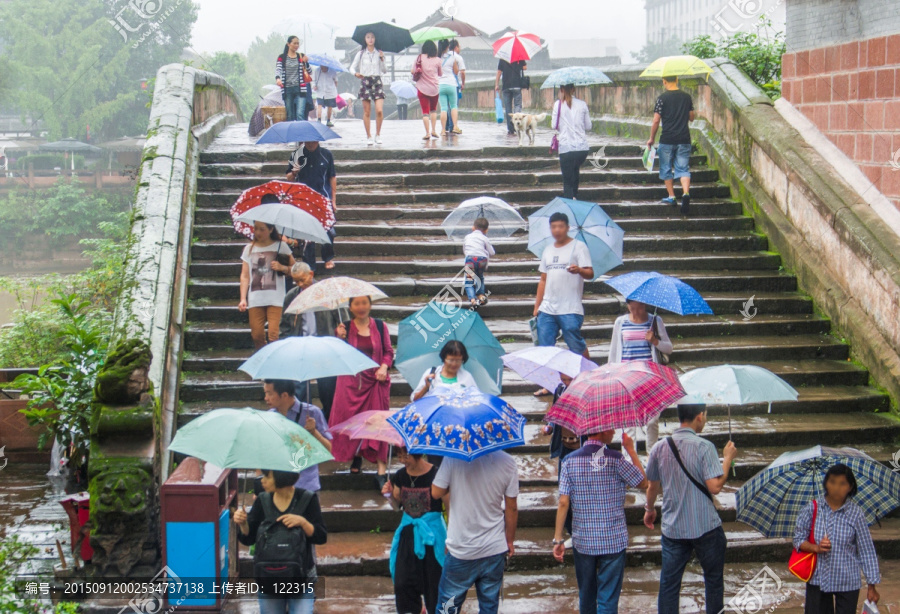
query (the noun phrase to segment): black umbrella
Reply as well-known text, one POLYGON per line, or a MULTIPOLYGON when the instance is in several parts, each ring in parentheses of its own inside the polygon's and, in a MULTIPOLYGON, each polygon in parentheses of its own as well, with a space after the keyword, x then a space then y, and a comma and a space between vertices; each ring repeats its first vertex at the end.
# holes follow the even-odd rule
POLYGON ((368 32, 372 32, 375 36, 375 47, 382 51, 392 53, 398 53, 413 45, 414 42, 408 29, 401 28, 397 26, 383 22, 357 26, 351 39, 364 47, 366 46, 365 36, 368 32))

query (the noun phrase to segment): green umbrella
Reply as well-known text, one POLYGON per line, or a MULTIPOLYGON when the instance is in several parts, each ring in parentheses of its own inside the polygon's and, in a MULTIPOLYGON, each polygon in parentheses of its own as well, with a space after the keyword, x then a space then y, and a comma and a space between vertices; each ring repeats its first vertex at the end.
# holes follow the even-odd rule
POLYGON ((457 35, 455 31, 448 28, 432 26, 434 27, 425 27, 410 33, 415 44, 420 44, 426 41, 435 41, 455 38, 457 35))

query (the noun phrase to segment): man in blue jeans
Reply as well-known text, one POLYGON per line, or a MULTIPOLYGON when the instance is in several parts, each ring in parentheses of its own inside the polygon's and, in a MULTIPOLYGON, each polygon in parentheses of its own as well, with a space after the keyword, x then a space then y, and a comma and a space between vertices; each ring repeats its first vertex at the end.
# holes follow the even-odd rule
POLYGON ((668 195, 662 202, 675 206, 674 179, 679 179, 683 190, 681 205, 681 213, 686 216, 689 212, 690 200, 690 176, 689 165, 691 150, 691 140, 689 122, 694 120, 695 115, 690 95, 678 89, 678 77, 663 77, 665 92, 658 97, 655 106, 650 138, 646 146, 651 148, 655 140, 658 128, 662 123, 662 132, 657 150, 660 166, 659 178, 665 182, 668 195))
POLYGON ((572 536, 576 578, 579 591, 580 614, 618 614, 618 605, 624 574, 628 536, 625 513, 625 496, 627 487, 647 488, 647 481, 633 441, 627 434, 623 434, 623 447, 632 461, 627 463, 622 453, 608 448, 615 432, 607 430, 590 436, 580 449, 568 455, 562 465, 559 480, 559 498, 553 552, 555 559, 562 563, 565 552, 563 529, 570 506, 574 510, 572 536))
MULTIPOLYGON (((538 346, 554 346, 560 330, 569 350, 590 359, 586 343, 581 333, 584 316, 584 308, 582 303, 584 280, 594 278, 590 253, 585 243, 568 237, 569 217, 563 212, 555 212, 549 218, 550 230, 555 244, 546 247, 542 254, 539 269, 541 276, 538 285, 533 315, 537 318, 538 346)), ((550 393, 543 389, 536 392, 535 397, 550 393)))
POLYGON ((497 614, 504 570, 508 556, 514 555, 514 541, 518 517, 517 498, 519 487, 516 461, 504 451, 497 451, 469 461, 445 457, 431 486, 432 497, 439 499, 451 493, 451 506, 446 542, 447 551, 438 590, 438 611, 455 614, 461 611, 468 590, 474 583, 478 599, 480 614, 497 614))
POLYGON ((671 437, 659 441, 650 452, 646 473, 649 483, 645 508, 644 525, 653 530, 656 517, 655 502, 660 492, 665 493, 662 505, 662 564, 658 602, 658 614, 678 614, 682 576, 686 566, 694 553, 697 557, 703 570, 707 614, 718 614, 723 610, 724 590, 724 563, 727 540, 712 498, 721 491, 727 479, 729 470, 738 450, 730 440, 723 450, 724 459, 720 464, 715 446, 709 441, 698 436, 707 422, 705 404, 680 404, 677 408, 680 426, 671 437))

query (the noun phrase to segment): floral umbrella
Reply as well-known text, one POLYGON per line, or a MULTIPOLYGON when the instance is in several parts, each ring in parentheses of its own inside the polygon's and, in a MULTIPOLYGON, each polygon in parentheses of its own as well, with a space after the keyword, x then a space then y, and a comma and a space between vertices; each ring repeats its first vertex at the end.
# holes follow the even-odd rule
POLYGON ((335 222, 334 213, 327 198, 304 184, 275 180, 245 190, 231 208, 230 213, 236 232, 250 239, 254 236, 252 225, 235 220, 242 214, 262 204, 264 197, 269 196, 266 201, 292 205, 308 213, 317 219, 325 229, 331 228, 335 222))

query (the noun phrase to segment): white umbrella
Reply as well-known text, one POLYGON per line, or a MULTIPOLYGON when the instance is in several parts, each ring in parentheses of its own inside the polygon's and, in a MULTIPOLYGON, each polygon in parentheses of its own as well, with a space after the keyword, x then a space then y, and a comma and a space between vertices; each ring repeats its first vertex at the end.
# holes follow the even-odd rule
POLYGON ((553 346, 536 346, 510 353, 502 356, 503 363, 526 380, 534 383, 549 391, 555 390, 561 382, 560 373, 573 378, 582 372, 596 369, 598 365, 582 356, 565 349, 553 346))
POLYGON ((493 238, 508 237, 516 231, 526 226, 526 222, 515 208, 498 198, 482 196, 464 201, 442 222, 442 227, 450 239, 460 239, 472 231, 474 220, 480 217, 486 218, 489 222, 488 237, 493 238))
POLYGON ((289 314, 298 314, 310 311, 328 311, 348 307, 350 298, 355 297, 368 296, 372 301, 387 298, 387 295, 375 286, 367 282, 349 277, 332 277, 316 283, 305 289, 295 298, 284 313, 289 314))
POLYGON ((310 241, 322 244, 329 243, 330 239, 320 221, 310 214, 294 206, 280 203, 270 203, 257 206, 238 216, 235 220, 251 224, 257 221, 275 226, 282 235, 299 240, 310 241))

